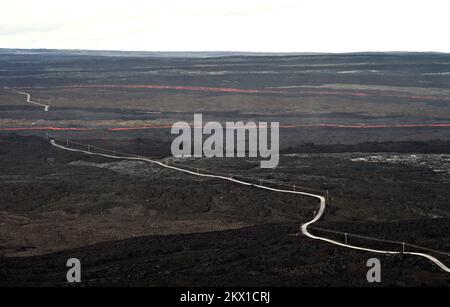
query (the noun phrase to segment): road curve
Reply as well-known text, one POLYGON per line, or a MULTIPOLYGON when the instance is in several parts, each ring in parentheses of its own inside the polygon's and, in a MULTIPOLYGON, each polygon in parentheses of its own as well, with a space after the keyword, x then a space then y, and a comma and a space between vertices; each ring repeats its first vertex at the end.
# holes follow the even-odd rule
POLYGON ((317 222, 322 218, 326 208, 326 200, 324 196, 317 194, 273 188, 262 185, 255 184, 231 178, 232 176, 228 177, 215 175, 205 174, 199 172, 195 172, 173 166, 168 165, 158 161, 136 156, 123 156, 111 155, 71 148, 57 144, 55 140, 51 139, 50 141, 51 145, 57 148, 73 152, 78 152, 90 155, 100 156, 113 159, 124 160, 133 160, 149 162, 165 168, 174 170, 200 177, 204 177, 220 179, 229 181, 243 185, 255 187, 261 189, 282 193, 296 194, 316 198, 320 200, 320 207, 318 212, 314 218, 301 226, 301 232, 306 236, 312 239, 326 242, 335 245, 351 249, 368 252, 388 255, 401 254, 407 254, 426 258, 432 262, 445 272, 450 273, 450 268, 445 265, 436 258, 428 254, 403 251, 405 252, 381 250, 366 248, 347 244, 327 238, 314 235, 309 232, 308 227, 317 222))
POLYGON ((14 91, 19 94, 24 95, 27 97, 27 103, 33 104, 39 106, 44 107, 45 112, 48 112, 50 107, 51 106, 47 105, 37 102, 31 100, 31 94, 24 92, 14 91))

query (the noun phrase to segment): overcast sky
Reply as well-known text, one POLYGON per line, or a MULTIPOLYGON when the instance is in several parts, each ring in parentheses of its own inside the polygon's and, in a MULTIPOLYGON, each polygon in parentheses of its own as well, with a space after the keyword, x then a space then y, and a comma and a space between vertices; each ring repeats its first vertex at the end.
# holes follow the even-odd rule
POLYGON ((107 0, 79 0, 75 1, 51 0, 1 0, 0 21, 0 48, 42 48, 164 51, 247 51, 270 52, 342 52, 365 51, 433 51, 450 52, 450 0, 444 0, 243 0, 129 0, 125 1, 107 0))

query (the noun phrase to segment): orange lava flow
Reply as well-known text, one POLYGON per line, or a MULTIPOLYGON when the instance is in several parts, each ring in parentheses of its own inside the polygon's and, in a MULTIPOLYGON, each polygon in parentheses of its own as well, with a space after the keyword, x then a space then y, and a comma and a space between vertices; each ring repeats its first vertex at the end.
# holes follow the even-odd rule
MULTIPOLYGON (((386 97, 401 98, 415 100, 450 100, 450 96, 439 95, 435 96, 431 95, 419 95, 404 93, 380 91, 357 91, 359 92, 351 91, 323 90, 306 89, 304 90, 287 90, 265 89, 247 89, 220 87, 190 86, 167 85, 149 84, 76 84, 53 88, 72 89, 84 88, 103 89, 150 89, 163 90, 186 91, 208 92, 229 93, 256 94, 277 94, 296 95, 319 96, 342 96, 365 97, 386 97)), ((38 86, 34 87, 19 87, 25 89, 45 89, 51 87, 43 87, 38 86)))
POLYGON ((4 128, 0 128, 0 131, 12 131, 10 132, 19 131, 91 131, 95 129, 90 128, 80 128, 60 127, 8 127, 4 128))

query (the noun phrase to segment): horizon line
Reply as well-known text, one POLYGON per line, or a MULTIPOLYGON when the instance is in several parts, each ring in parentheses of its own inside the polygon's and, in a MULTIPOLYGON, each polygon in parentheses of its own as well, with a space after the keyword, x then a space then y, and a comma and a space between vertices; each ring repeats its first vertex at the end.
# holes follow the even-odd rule
POLYGON ((236 51, 212 50, 194 51, 186 50, 182 51, 178 50, 132 50, 110 49, 94 49, 72 48, 49 48, 45 47, 39 48, 26 48, 4 47, 0 47, 1 51, 7 50, 30 51, 58 51, 81 52, 106 52, 129 53, 177 53, 179 54, 184 53, 199 54, 203 53, 218 54, 246 54, 259 55, 257 54, 266 55, 270 54, 277 55, 324 55, 331 54, 335 55, 346 54, 409 54, 413 53, 418 54, 450 54, 450 52, 428 50, 430 51, 418 51, 410 50, 404 51, 400 50, 380 51, 367 50, 365 51, 345 51, 341 52, 329 51, 260 51, 244 51, 240 50, 236 51))

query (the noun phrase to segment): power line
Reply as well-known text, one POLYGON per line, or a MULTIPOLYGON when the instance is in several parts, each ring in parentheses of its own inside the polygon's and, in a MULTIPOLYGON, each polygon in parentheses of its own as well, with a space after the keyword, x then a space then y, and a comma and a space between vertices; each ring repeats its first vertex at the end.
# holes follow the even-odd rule
MULTIPOLYGON (((194 174, 203 175, 207 175, 212 174, 213 177, 216 174, 222 178, 226 178, 229 177, 233 181, 239 180, 243 183, 258 187, 273 189, 268 186, 261 185, 263 182, 278 186, 286 186, 294 189, 294 193, 297 188, 308 190, 316 190, 283 182, 279 182, 251 177, 247 177, 240 175, 225 174, 220 172, 197 168, 189 166, 185 166, 181 164, 177 164, 176 169, 188 171, 194 174), (182 165, 184 167, 179 169, 178 165, 182 165)), ((336 234, 340 235, 344 235, 346 245, 348 245, 348 239, 352 237, 355 238, 372 241, 383 243, 393 244, 402 246, 402 251, 404 254, 406 246, 446 256, 450 256, 450 253, 429 248, 413 244, 397 241, 382 239, 361 235, 318 227, 308 226, 313 230, 336 234)), ((86 149, 87 147, 89 154, 94 154, 103 155, 100 153, 91 152, 92 149, 100 150, 105 152, 112 153, 114 158, 121 159, 136 159, 148 161, 145 157, 124 153, 96 146, 68 140, 65 141, 67 145, 72 144, 80 146, 86 149)), ((328 191, 321 190, 324 196, 328 198, 328 191)), ((280 191, 293 192, 290 190, 277 190, 280 191)), ((155 162, 164 165, 162 162, 154 161, 155 162)))

